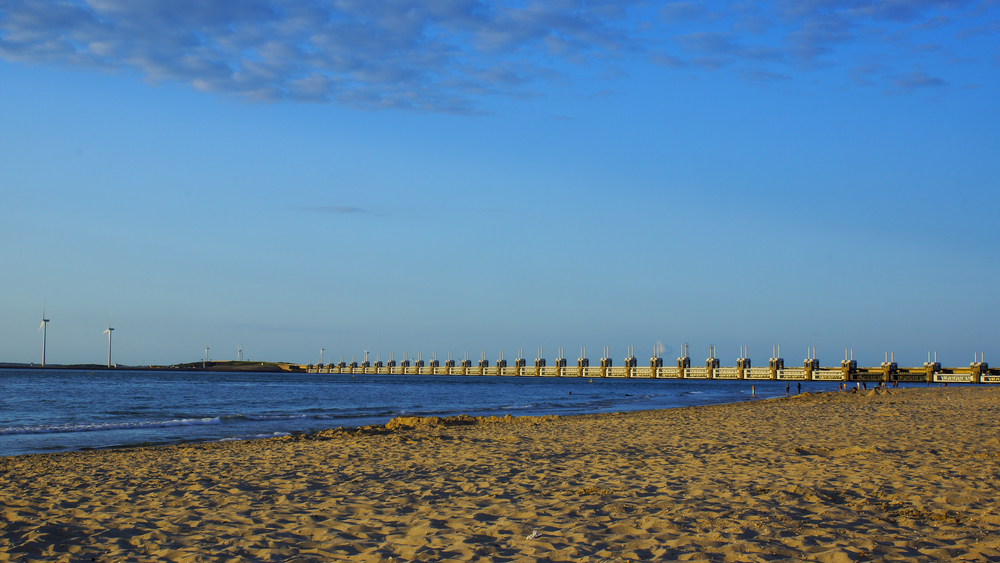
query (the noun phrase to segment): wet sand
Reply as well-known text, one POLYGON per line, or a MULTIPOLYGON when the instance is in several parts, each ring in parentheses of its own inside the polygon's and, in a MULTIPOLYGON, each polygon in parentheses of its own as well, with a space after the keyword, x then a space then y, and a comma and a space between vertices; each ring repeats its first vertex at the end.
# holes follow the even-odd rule
POLYGON ((551 419, 404 421, 395 428, 328 431, 305 437, 171 447, 0 458, 0 561, 676 561, 1000 561, 1000 389, 981 387, 894 390, 884 394, 828 393, 728 405, 551 419))

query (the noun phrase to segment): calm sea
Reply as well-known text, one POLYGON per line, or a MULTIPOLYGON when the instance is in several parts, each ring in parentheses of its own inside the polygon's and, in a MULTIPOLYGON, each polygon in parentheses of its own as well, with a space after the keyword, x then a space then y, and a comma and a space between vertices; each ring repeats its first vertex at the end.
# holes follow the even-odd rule
MULTIPOLYGON (((382 424, 399 415, 447 416, 452 415, 565 415, 653 409, 736 402, 750 399, 750 382, 730 381, 546 378, 373 375, 112 371, 24 370, 0 370, 0 456, 134 446, 249 439, 307 432, 336 427, 382 424)), ((755 382, 759 399, 784 395, 784 382, 755 382)), ((802 382, 803 391, 836 390, 836 382, 802 382)))

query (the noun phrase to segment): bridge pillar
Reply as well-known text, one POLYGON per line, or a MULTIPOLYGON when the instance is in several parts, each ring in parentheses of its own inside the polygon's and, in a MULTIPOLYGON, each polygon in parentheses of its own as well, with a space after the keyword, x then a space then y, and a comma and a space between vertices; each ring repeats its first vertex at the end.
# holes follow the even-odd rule
POLYGON ((663 359, 657 356, 655 356, 650 359, 650 364, 651 378, 657 378, 659 368, 661 368, 663 364, 663 359))
POLYGON ((637 365, 637 360, 634 355, 633 349, 630 345, 629 350, 629 356, 624 359, 624 366, 626 369, 625 377, 630 378, 634 369, 637 365))
POLYGON ((841 362, 841 367, 843 374, 842 378, 845 383, 852 380, 857 371, 857 364, 855 360, 845 360, 841 362))
POLYGON ((884 384, 890 382, 892 375, 898 373, 898 366, 894 359, 894 354, 890 355, 888 352, 886 355, 886 359, 881 365, 881 380, 884 384))
POLYGON ((741 357, 737 359, 736 364, 738 375, 738 380, 744 380, 746 375, 746 371, 751 367, 751 360, 745 356, 745 352, 741 357))
POLYGON ((813 381, 813 371, 819 369, 820 365, 818 359, 812 358, 804 360, 804 366, 806 374, 806 381, 813 381))
POLYGON ((882 364, 881 369, 882 367, 881 376, 881 381, 887 383, 891 381, 892 375, 898 372, 898 365, 894 362, 887 362, 882 364))
POLYGON ((888 369, 883 375, 883 382, 887 383, 892 380, 893 376, 897 376, 898 372, 898 364, 892 360, 889 364, 888 369))
POLYGON ((541 350, 539 350, 539 357, 535 359, 534 366, 534 376, 541 376, 541 368, 546 366, 546 360, 541 357, 541 350))
POLYGON ((680 378, 684 378, 685 376, 684 370, 691 368, 691 364, 690 357, 686 356, 686 355, 677 359, 677 364, 680 378))
POLYGON ((602 378, 607 377, 608 368, 612 367, 612 358, 605 357, 600 359, 601 376, 602 378))
POLYGON ((780 348, 777 357, 769 358, 769 364, 771 379, 776 381, 778 377, 777 371, 784 368, 784 363, 783 358, 780 357, 780 348))
POLYGON ((715 348, 713 345, 710 349, 710 356, 706 360, 707 379, 714 379, 714 370, 719 368, 720 364, 719 360, 715 356, 715 348))
POLYGON ((982 375, 985 373, 989 373, 989 367, 987 363, 983 361, 978 362, 973 362, 970 366, 972 370, 972 376, 973 380, 972 382, 977 384, 982 383, 982 375))
POLYGON ((778 376, 777 371, 784 368, 784 362, 782 356, 781 358, 780 346, 772 347, 772 356, 769 360, 770 375, 772 380, 777 380, 778 376))
POLYGON ((679 375, 681 379, 685 378, 685 370, 691 368, 691 361, 688 352, 688 344, 684 344, 681 348, 682 356, 677 359, 677 364, 679 375))
POLYGON ((928 361, 923 364, 925 371, 925 383, 929 384, 933 382, 934 373, 941 370, 941 364, 935 361, 934 362, 928 361))
POLYGON ((585 368, 589 367, 589 359, 585 357, 580 357, 577 361, 577 377, 583 377, 585 368))

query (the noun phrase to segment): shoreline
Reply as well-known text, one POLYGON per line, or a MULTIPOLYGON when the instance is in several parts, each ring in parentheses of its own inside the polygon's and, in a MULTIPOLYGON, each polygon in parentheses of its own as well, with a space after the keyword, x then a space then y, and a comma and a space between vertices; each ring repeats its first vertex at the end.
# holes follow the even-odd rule
MULTIPOLYGON (((708 406, 723 406, 754 402, 793 399, 797 396, 793 390, 793 395, 785 396, 778 395, 753 397, 748 395, 740 398, 727 398, 719 401, 699 404, 634 409, 630 408, 612 412, 544 413, 512 414, 506 411, 499 413, 470 415, 459 410, 448 413, 442 412, 435 414, 403 414, 391 417, 383 423, 379 422, 333 425, 312 430, 290 430, 275 432, 269 435, 256 434, 237 437, 209 438, 187 438, 161 442, 157 442, 146 440, 101 446, 89 446, 58 451, 38 451, 0 455, 0 460, 7 458, 31 455, 52 455, 170 447, 177 446, 185 447, 221 443, 234 443, 287 438, 300 439, 319 433, 360 431, 370 432, 393 423, 397 418, 415 418, 442 419, 447 426, 450 419, 488 419, 495 420, 511 418, 515 420, 551 417, 570 419, 583 416, 667 411, 708 406)), ((828 393, 836 395, 842 394, 851 395, 856 393, 852 390, 806 390, 800 394, 817 396, 828 393)), ((930 387, 903 387, 892 392, 907 389, 925 389, 930 387)), ((877 393, 874 389, 860 391, 861 395, 877 393)), ((780 388, 780 382, 764 382, 765 385, 771 383, 780 388)), ((72 434, 85 431, 67 430, 72 434)), ((727 384, 733 384, 737 382, 722 380, 727 384)), ((762 382, 754 382, 759 386, 762 382)))
POLYGON ((6 498, 0 530, 0 560, 142 560, 207 561, 225 557, 260 560, 455 561, 608 561, 704 558, 714 561, 805 559, 830 562, 871 560, 930 561, 959 558, 1000 558, 1000 505, 996 478, 1000 448, 1000 389, 974 387, 895 389, 883 394, 823 393, 674 409, 441 425, 402 430, 379 426, 323 431, 302 436, 231 442, 0 457, 0 489, 6 498))
POLYGON ((136 371, 173 372, 221 372, 226 373, 235 372, 258 373, 292 373, 296 374, 307 373, 307 370, 299 369, 297 364, 277 362, 242 362, 234 366, 235 362, 205 362, 209 365, 198 365, 204 362, 197 362, 188 364, 170 365, 142 365, 138 366, 118 365, 109 366, 101 364, 48 364, 44 366, 37 364, 0 363, 0 370, 50 370, 63 371, 67 370, 84 371, 136 371))
POLYGON ((570 421, 595 417, 663 414, 679 410, 729 406, 777 401, 808 400, 815 400, 825 395, 867 398, 906 390, 957 389, 963 386, 951 387, 908 387, 886 391, 863 390, 859 393, 847 390, 806 391, 788 396, 754 397, 715 403, 658 408, 572 414, 484 415, 452 414, 430 415, 402 415, 393 417, 384 424, 343 425, 311 431, 292 431, 274 436, 217 439, 202 441, 195 440, 172 443, 151 444, 147 443, 115 445, 100 447, 91 447, 73 450, 19 454, 0 456, 0 462, 7 459, 35 456, 85 455, 109 452, 123 452, 160 449, 222 446, 258 442, 297 440, 325 440, 337 435, 372 435, 455 427, 479 426, 489 424, 534 424, 556 420, 570 421))
MULTIPOLYGON (((408 415, 440 416, 471 415, 561 415, 653 409, 748 400, 753 386, 734 381, 663 381, 611 379, 595 380, 460 378, 449 376, 334 376, 300 375, 280 377, 264 374, 190 374, 138 372, 121 376, 116 373, 67 371, 32 372, 20 371, 12 382, 24 385, 24 391, 52 397, 45 410, 36 412, 26 408, 5 411, 5 424, 0 424, 0 455, 98 450, 134 446, 209 442, 306 433, 340 426, 349 427, 387 423, 392 417, 408 415), (176 399, 194 393, 199 399, 193 406, 176 399), (129 394, 137 394, 137 402, 130 403, 129 394)), ((784 395, 785 386, 779 382, 756 383, 758 397, 784 395)), ((816 382, 803 384, 803 390, 816 391, 838 388, 834 383, 816 382)))

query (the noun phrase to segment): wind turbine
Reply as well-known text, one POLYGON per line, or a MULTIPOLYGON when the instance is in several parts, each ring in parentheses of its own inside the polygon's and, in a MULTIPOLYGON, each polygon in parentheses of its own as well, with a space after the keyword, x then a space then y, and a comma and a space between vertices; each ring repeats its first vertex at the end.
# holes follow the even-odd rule
POLYGON ((43 304, 43 311, 42 320, 40 325, 39 330, 43 332, 43 348, 42 367, 45 367, 46 363, 46 357, 47 335, 47 324, 50 320, 46 318, 45 311, 45 307, 43 304))
POLYGON ((108 368, 112 368, 112 335, 114 328, 111 327, 111 320, 113 315, 113 311, 109 318, 109 324, 108 329, 105 330, 104 333, 107 333, 109 337, 109 345, 108 364, 108 368))

